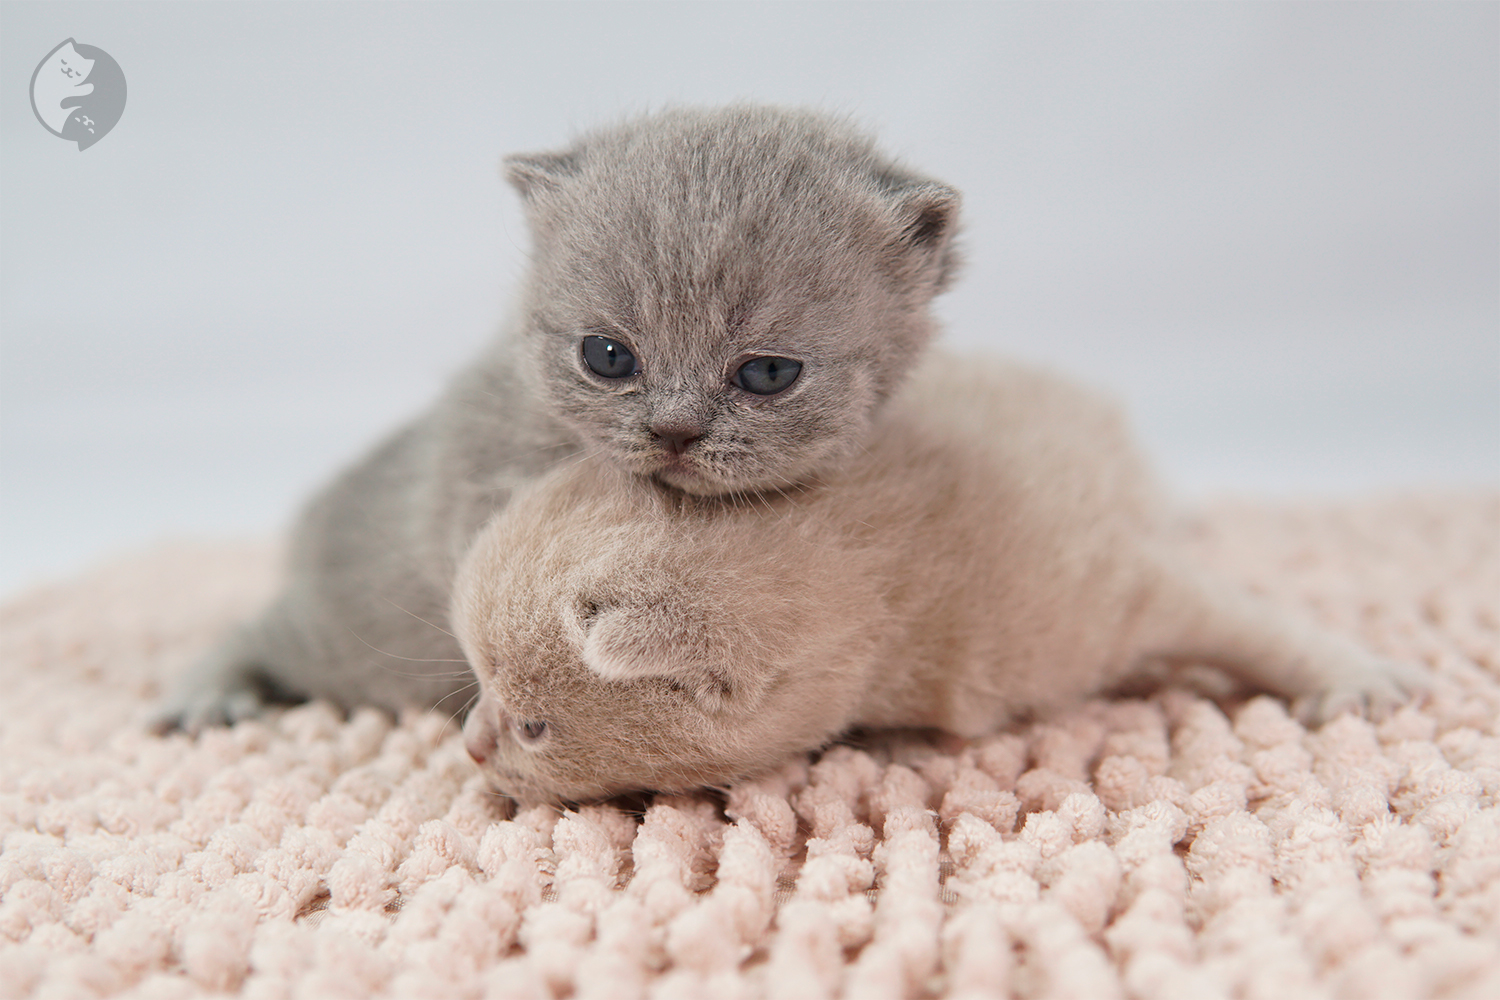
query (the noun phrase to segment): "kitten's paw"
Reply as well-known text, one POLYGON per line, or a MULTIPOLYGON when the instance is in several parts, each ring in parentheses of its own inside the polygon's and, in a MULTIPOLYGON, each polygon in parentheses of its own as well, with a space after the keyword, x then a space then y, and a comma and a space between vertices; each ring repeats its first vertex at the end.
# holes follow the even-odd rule
POLYGON ((1298 699, 1293 706, 1293 712, 1304 725, 1321 725, 1342 714, 1350 712, 1363 715, 1375 722, 1382 721, 1411 699, 1432 692, 1433 679, 1427 670, 1412 663, 1376 658, 1371 658, 1366 668, 1337 682, 1322 690, 1298 699))
POLYGON ((267 678, 257 675, 239 675, 227 683, 184 688, 157 706, 147 721, 148 730, 160 736, 178 729, 194 736, 206 728, 232 725, 243 720, 260 716, 271 706, 301 702, 301 697, 286 691, 267 678))
POLYGON ((179 729, 193 736, 207 728, 228 725, 261 714, 267 704, 252 685, 214 692, 196 692, 189 696, 176 698, 155 708, 147 723, 148 730, 160 736, 179 729))

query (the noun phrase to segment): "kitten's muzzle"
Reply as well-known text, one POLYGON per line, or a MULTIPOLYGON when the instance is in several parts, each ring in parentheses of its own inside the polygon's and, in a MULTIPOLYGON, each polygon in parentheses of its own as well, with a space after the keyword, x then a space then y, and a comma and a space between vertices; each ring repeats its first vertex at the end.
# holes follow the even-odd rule
POLYGON ((479 765, 483 765, 496 753, 501 725, 500 712, 486 696, 473 706, 463 725, 463 732, 465 747, 471 758, 479 765))
POLYGON ((690 445, 703 437, 704 429, 700 425, 685 423, 664 423, 652 423, 649 428, 653 438, 661 443, 664 449, 674 457, 684 455, 690 445))

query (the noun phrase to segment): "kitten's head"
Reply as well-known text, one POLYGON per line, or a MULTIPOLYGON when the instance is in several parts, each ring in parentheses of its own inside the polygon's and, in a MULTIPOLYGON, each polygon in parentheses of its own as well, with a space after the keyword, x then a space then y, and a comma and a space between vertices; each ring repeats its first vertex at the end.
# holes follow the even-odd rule
POLYGON ((929 302, 952 278, 958 194, 881 156, 869 138, 841 121, 811 112, 741 105, 714 110, 676 109, 587 135, 563 152, 510 157, 507 174, 525 199, 535 239, 523 324, 527 350, 555 413, 612 463, 691 493, 708 495, 777 488, 811 479, 860 450, 877 406, 900 383, 933 334, 929 302))
MULTIPOLYGON (((834 581, 820 578, 806 540, 781 530, 763 505, 695 512, 663 492, 597 460, 554 472, 519 496, 481 531, 456 577, 450 618, 479 682, 480 697, 469 713, 463 730, 470 751, 498 790, 523 802, 578 802, 630 791, 681 791, 719 785, 775 767, 793 753, 821 745, 847 726, 863 683, 858 651, 867 638, 850 616, 832 613, 819 596, 834 591, 834 581)), ((835 575, 834 560, 823 560, 821 577, 835 575)))

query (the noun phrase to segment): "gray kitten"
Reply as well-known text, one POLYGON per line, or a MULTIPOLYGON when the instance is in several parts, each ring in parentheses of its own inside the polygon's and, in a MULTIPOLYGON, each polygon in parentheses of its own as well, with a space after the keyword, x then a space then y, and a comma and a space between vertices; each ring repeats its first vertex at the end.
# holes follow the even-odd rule
POLYGON ((832 472, 863 447, 881 403, 897 388, 934 333, 928 304, 953 276, 957 192, 901 167, 845 122, 812 112, 739 105, 713 110, 677 109, 588 134, 562 152, 510 157, 506 174, 524 198, 533 237, 532 262, 513 325, 417 420, 399 431, 312 499, 293 535, 286 588, 258 618, 244 625, 191 671, 157 713, 158 726, 192 729, 254 715, 271 699, 322 697, 341 705, 433 706, 470 687, 472 678, 445 623, 454 571, 478 529, 517 489, 563 461, 585 453, 688 494, 723 496, 777 490, 832 472))

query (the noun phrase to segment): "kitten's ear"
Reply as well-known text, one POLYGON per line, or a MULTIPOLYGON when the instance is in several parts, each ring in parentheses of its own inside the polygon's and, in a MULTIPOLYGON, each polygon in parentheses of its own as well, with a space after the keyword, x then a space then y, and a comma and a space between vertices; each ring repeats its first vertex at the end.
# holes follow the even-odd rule
POLYGON ((611 681, 663 678, 695 694, 709 708, 717 707, 734 692, 732 643, 726 642, 722 630, 669 600, 600 610, 588 609, 580 613, 579 623, 583 631, 582 658, 585 665, 598 676, 611 681))
POLYGON ((889 247, 899 274, 927 287, 933 295, 945 289, 955 275, 960 261, 954 243, 961 197, 956 190, 940 183, 919 178, 885 174, 881 179, 883 192, 891 207, 896 225, 896 238, 889 247))
POLYGON ((531 201, 544 192, 554 189, 578 171, 580 157, 577 150, 559 153, 547 152, 528 154, 514 154, 504 158, 503 167, 506 178, 526 200, 531 201))

